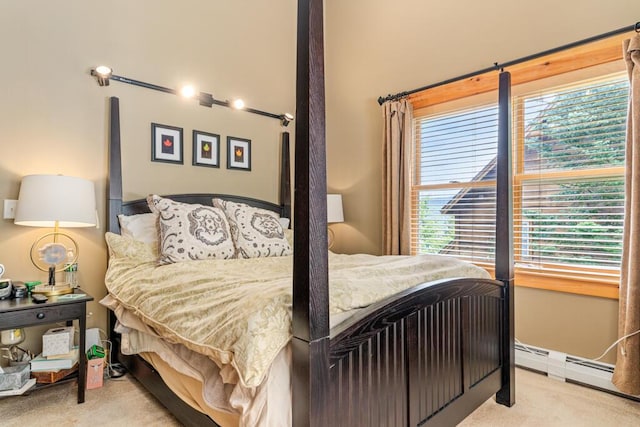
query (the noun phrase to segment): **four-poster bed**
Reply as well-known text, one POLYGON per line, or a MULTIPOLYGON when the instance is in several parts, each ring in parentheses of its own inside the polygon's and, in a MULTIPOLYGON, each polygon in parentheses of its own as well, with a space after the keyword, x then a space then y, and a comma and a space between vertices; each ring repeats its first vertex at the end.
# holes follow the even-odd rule
MULTIPOLYGON (((292 421, 294 426, 354 426, 455 425, 496 392, 497 402, 510 406, 514 403, 513 314, 513 284, 511 244, 508 108, 501 119, 498 164, 496 259, 496 280, 481 277, 445 279, 412 287, 369 305, 330 329, 329 318, 329 266, 326 233, 326 175, 325 166, 322 0, 299 1, 298 20, 298 47, 294 218, 291 364, 292 421)), ((115 355, 121 363, 186 425, 217 425, 211 419, 177 398, 175 388, 167 386, 147 359, 121 354, 114 311, 110 313, 115 355)), ((145 200, 126 202, 122 201, 122 179, 120 155, 119 100, 111 98, 110 154, 108 204, 108 232, 120 232, 118 214, 132 215, 150 211, 145 200)), ((278 213, 287 218, 291 211, 290 201, 288 136, 285 132, 283 140, 280 204, 239 197, 207 194, 167 196, 180 202, 210 205, 213 197, 244 203, 278 213)), ((507 72, 501 75, 501 102, 509 102, 507 72)))

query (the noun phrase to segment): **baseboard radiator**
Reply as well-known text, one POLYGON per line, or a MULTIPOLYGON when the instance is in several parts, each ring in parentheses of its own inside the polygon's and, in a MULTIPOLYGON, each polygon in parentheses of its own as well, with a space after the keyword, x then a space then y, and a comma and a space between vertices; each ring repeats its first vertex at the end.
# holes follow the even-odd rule
POLYGON ((606 363, 596 362, 563 353, 534 347, 529 345, 515 344, 515 361, 517 366, 546 374, 550 377, 558 380, 578 383, 632 398, 635 400, 637 397, 622 394, 611 382, 614 366, 606 363))

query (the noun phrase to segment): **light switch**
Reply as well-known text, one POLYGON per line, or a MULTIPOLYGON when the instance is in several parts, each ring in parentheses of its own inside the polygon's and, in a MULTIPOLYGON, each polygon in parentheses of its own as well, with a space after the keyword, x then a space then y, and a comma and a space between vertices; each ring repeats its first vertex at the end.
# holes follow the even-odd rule
POLYGON ((17 204, 17 200, 4 199, 4 203, 3 218, 6 219, 14 219, 15 217, 16 210, 17 204))

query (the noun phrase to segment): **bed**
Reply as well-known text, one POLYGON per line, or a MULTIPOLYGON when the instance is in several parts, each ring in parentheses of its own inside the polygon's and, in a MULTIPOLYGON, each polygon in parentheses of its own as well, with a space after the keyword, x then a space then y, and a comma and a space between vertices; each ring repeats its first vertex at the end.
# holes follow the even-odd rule
MULTIPOLYGON (((162 197, 178 203, 208 205, 215 199, 245 204, 269 211, 287 219, 293 210, 294 236, 289 264, 279 268, 292 270, 291 335, 285 346, 280 346, 272 364, 259 374, 242 376, 242 383, 252 396, 269 401, 268 411, 298 426, 380 426, 455 425, 495 393, 497 402, 510 407, 514 402, 513 274, 511 245, 508 117, 501 117, 501 131, 499 136, 495 280, 486 276, 446 278, 418 284, 385 296, 370 304, 361 304, 341 317, 330 315, 329 266, 337 263, 326 249, 326 198, 322 24, 322 0, 299 1, 298 22, 298 70, 295 151, 295 206, 291 209, 289 170, 289 134, 283 132, 279 202, 275 203, 238 196, 207 194, 185 194, 162 197)), ((178 355, 193 341, 177 342, 176 336, 160 337, 163 327, 135 318, 136 307, 108 297, 104 303, 110 307, 110 321, 114 358, 120 362, 185 425, 236 425, 238 417, 218 408, 203 409, 203 386, 188 375, 189 362, 176 369, 170 356, 156 357, 161 347, 178 355), (157 341, 142 344, 140 354, 131 354, 132 340, 143 339, 130 331, 139 329, 158 336, 157 341)), ((116 245, 121 227, 117 216, 149 213, 147 200, 123 201, 120 153, 119 100, 111 97, 108 197, 108 229, 116 245)), ((225 381, 213 383, 213 392, 232 394, 225 381)), ((212 368, 217 376, 225 369, 218 363, 212 368)), ((508 102, 508 93, 501 92, 502 101, 508 102)), ((251 417, 242 422, 252 426, 251 417)), ((510 76, 503 72, 501 82, 510 76)))

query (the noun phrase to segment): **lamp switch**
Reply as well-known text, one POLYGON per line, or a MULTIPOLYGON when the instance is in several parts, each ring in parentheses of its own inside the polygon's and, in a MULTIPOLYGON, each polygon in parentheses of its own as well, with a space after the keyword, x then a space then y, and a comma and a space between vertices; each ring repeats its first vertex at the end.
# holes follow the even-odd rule
POLYGON ((17 205, 17 200, 13 200, 5 199, 4 202, 3 218, 6 219, 14 219, 17 205))

